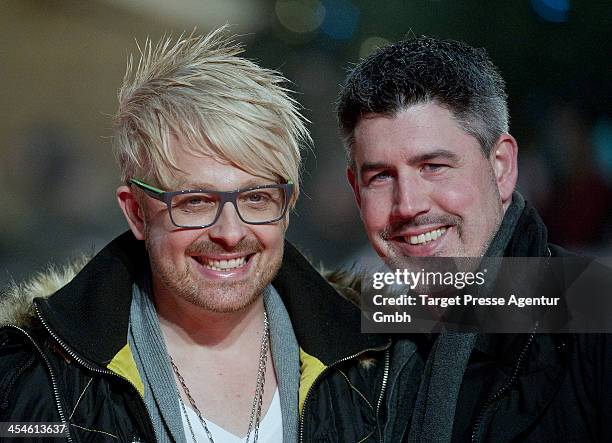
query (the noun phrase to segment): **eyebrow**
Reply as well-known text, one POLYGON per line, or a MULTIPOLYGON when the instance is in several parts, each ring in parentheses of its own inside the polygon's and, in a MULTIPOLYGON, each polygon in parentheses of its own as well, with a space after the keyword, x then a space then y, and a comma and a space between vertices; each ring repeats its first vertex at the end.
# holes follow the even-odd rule
POLYGON ((459 160, 459 156, 455 153, 446 149, 441 148, 433 151, 421 154, 410 158, 408 162, 412 164, 420 163, 436 159, 444 159, 448 160, 452 162, 456 162, 459 160))
MULTIPOLYGON (((460 157, 455 153, 446 149, 441 148, 435 150, 414 156, 408 159, 407 163, 412 164, 416 164, 437 159, 445 159, 457 163, 460 157)), ((382 162, 364 162, 360 168, 361 176, 370 171, 376 171, 393 167, 393 164, 382 162)))
MULTIPOLYGON (((182 182, 176 185, 176 189, 185 190, 197 190, 220 191, 217 189, 217 185, 211 183, 205 182, 191 183, 193 182, 182 182)), ((270 181, 265 181, 261 179, 251 179, 241 184, 238 188, 225 191, 233 191, 239 189, 245 189, 272 184, 276 184, 276 182, 270 181)))
POLYGON ((366 173, 370 171, 376 171, 386 169, 390 167, 391 167, 391 165, 387 163, 379 162, 372 163, 370 162, 366 162, 361 165, 360 170, 360 174, 362 177, 366 173))

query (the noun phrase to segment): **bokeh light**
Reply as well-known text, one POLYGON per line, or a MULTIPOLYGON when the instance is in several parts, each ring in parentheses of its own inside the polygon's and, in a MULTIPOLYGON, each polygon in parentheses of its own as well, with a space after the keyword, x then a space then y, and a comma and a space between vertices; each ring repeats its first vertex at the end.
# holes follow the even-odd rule
POLYGON ((357 27, 359 16, 359 9, 348 0, 324 0, 323 4, 326 12, 321 28, 326 35, 335 40, 348 40, 353 37, 357 27))
POLYGON ((557 23, 566 22, 568 19, 570 7, 570 0, 532 0, 531 3, 534 10, 541 18, 547 21, 557 23))
POLYGON ((284 27, 293 32, 301 34, 313 32, 319 28, 323 22, 326 15, 326 10, 320 0, 278 0, 275 6, 275 10, 279 21, 284 27))

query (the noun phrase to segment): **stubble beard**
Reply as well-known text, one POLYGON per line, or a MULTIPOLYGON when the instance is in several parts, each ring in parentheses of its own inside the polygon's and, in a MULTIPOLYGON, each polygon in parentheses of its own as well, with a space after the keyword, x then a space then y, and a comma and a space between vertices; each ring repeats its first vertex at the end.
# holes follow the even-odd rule
MULTIPOLYGON (((456 230, 458 241, 465 246, 467 240, 464 225, 464 218, 454 214, 426 215, 421 216, 407 222, 401 222, 388 227, 379 234, 384 243, 388 253, 384 260, 388 268, 393 270, 404 269, 417 272, 423 269, 429 272, 472 272, 477 270, 482 259, 486 254, 497 233, 501 226, 504 214, 502 203, 496 187, 495 192, 494 196, 496 209, 493 216, 494 220, 490 228, 490 232, 485 233, 484 241, 477 250, 471 253, 467 251, 447 251, 431 256, 421 257, 404 255, 401 250, 394 245, 390 239, 397 233, 409 227, 437 224, 453 226, 456 230)), ((419 293, 426 294, 432 294, 443 291, 444 287, 440 285, 436 286, 423 284, 414 289, 419 293)))
MULTIPOLYGON (((229 313, 241 311, 255 302, 262 294, 267 285, 271 283, 281 266, 283 254, 283 248, 281 243, 281 248, 272 258, 271 263, 252 263, 251 266, 258 265, 258 269, 254 269, 254 275, 250 278, 237 281, 221 282, 215 282, 207 281, 200 273, 192 259, 187 258, 183 269, 176 269, 173 262, 160 259, 150 252, 150 260, 152 272, 156 275, 169 293, 207 311, 217 313, 229 313)), ((246 250, 253 251, 254 242, 258 244, 256 251, 263 250, 259 242, 251 241, 240 245, 231 252, 238 252, 246 250)), ((188 250, 219 250, 208 242, 203 242, 189 248, 188 250)), ((147 251, 153 251, 152 246, 145 240, 147 251)))
MULTIPOLYGON (((423 221, 416 225, 412 222, 401 225, 387 228, 378 234, 387 250, 387 255, 383 258, 387 263, 392 262, 397 262, 403 259, 416 258, 404 255, 401 250, 394 245, 389 239, 393 236, 393 232, 397 232, 409 225, 414 226, 438 223, 452 226, 456 229, 458 241, 464 244, 466 240, 464 235, 463 224, 463 219, 458 216, 448 216, 432 217, 431 220, 423 221)), ((433 255, 441 257, 468 258, 481 257, 485 256, 501 225, 504 213, 502 209, 495 214, 495 220, 492 226, 492 230, 488 233, 484 242, 474 254, 466 253, 462 254, 458 251, 451 251, 451 256, 446 252, 433 255)))
POLYGON ((428 214, 418 216, 406 222, 399 222, 389 226, 379 233, 379 237, 383 242, 388 252, 383 258, 386 262, 400 260, 409 256, 404 255, 402 251, 393 244, 391 238, 405 230, 411 228, 415 228, 426 225, 441 225, 452 226, 456 229, 459 240, 461 241, 463 237, 462 225, 463 221, 461 217, 454 215, 448 214, 432 215, 428 214))

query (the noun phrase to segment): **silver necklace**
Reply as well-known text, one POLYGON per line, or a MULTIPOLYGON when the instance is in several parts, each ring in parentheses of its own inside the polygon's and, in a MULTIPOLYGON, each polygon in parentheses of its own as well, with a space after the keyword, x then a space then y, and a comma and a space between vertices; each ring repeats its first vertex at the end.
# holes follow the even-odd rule
MULTIPOLYGON (((255 394, 253 399, 248 428, 245 441, 248 443, 252 431, 253 433, 253 443, 257 442, 263 399, 268 348, 269 346, 269 324, 266 310, 264 310, 264 330, 262 336, 257 377, 255 394)), ((176 376, 192 408, 196 413, 201 423, 210 442, 214 443, 213 437, 202 414, 198 408, 184 380, 171 356, 169 355, 171 365, 176 376)), ((194 443, 197 443, 193 429, 187 413, 185 405, 179 394, 179 401, 184 414, 187 419, 188 426, 194 443)))

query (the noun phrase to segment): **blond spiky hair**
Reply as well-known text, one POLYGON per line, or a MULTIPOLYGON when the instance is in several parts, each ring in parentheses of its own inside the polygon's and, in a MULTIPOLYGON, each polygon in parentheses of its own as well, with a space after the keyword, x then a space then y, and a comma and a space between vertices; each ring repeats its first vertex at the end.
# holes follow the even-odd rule
POLYGON ((183 145, 195 155, 214 155, 254 175, 277 180, 291 180, 295 184, 292 205, 298 197, 301 156, 300 147, 312 143, 298 104, 290 95, 291 91, 283 86, 287 81, 279 72, 263 68, 239 55, 244 48, 226 35, 227 25, 202 36, 193 34, 182 35, 174 41, 166 36, 155 45, 148 38, 143 47, 139 46, 140 58, 136 68, 130 56, 125 77, 119 93, 119 108, 114 120, 114 140, 123 182, 128 183, 131 178, 140 178, 168 189, 173 173, 180 172, 170 147, 171 136, 184 140, 183 145))

